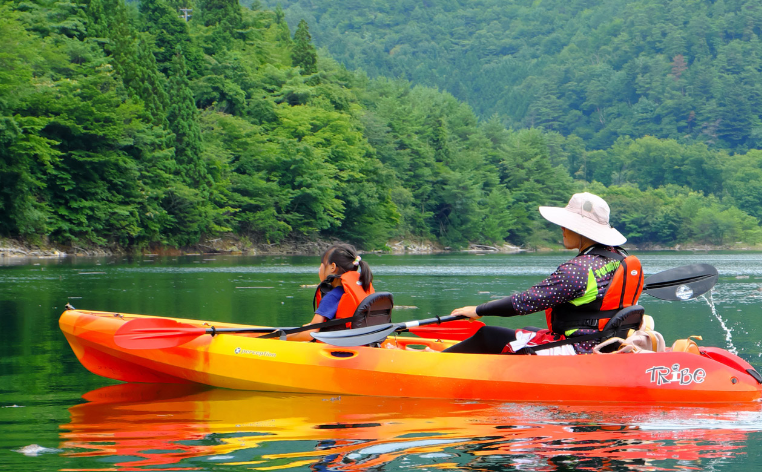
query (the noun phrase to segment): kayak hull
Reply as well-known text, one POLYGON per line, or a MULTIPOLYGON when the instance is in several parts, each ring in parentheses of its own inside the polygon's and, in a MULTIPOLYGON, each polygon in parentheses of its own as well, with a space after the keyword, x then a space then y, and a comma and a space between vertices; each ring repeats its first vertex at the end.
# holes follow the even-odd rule
MULTIPOLYGON (((443 353, 404 349, 410 343, 441 350, 446 344, 437 341, 411 338, 390 338, 387 343, 401 345, 403 349, 359 347, 341 348, 320 343, 301 343, 259 338, 250 334, 203 335, 177 347, 162 349, 124 349, 114 344, 114 332, 126 322, 143 316, 78 310, 69 310, 62 314, 59 324, 78 359, 91 372, 108 378, 132 382, 194 383, 239 390, 404 397, 554 402, 577 401, 715 403, 756 401, 762 397, 760 385, 746 369, 752 367, 739 358, 719 348, 712 348, 711 357, 680 352, 575 356, 511 356, 443 353)), ((176 319, 181 322, 203 327, 203 321, 176 319)), ((214 322, 217 328, 243 326, 214 322)))

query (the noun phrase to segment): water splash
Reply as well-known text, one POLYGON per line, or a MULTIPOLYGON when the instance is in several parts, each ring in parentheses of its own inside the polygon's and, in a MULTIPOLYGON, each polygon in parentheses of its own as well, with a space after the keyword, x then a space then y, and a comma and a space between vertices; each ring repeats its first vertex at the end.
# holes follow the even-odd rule
POLYGON ((712 314, 719 322, 722 328, 725 333, 725 338, 727 342, 728 346, 728 351, 737 356, 738 352, 732 341, 732 329, 727 327, 725 321, 719 314, 716 309, 712 296, 712 292, 711 290, 706 294, 701 295, 701 298, 705 299, 710 307, 712 314))
POLYGON ((35 444, 30 444, 32 445, 25 446, 18 449, 12 450, 25 455, 29 457, 33 457, 38 456, 42 454, 57 453, 62 452, 62 449, 50 448, 45 447, 35 444))

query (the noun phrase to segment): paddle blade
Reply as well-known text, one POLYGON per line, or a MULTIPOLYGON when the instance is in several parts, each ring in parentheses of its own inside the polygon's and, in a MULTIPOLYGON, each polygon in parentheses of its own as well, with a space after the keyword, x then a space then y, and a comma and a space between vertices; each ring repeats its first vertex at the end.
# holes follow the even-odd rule
POLYGON ((324 343, 340 347, 346 347, 361 346, 382 341, 390 334, 398 329, 398 324, 384 324, 348 330, 324 332, 317 332, 311 333, 312 337, 324 343))
POLYGON ((478 321, 458 320, 435 325, 418 326, 409 328, 409 331, 420 337, 445 340, 455 340, 459 341, 469 338, 485 325, 482 321, 478 321))
POLYGON ((207 333, 206 329, 164 318, 139 318, 127 322, 118 329, 113 337, 116 345, 125 349, 161 349, 179 346, 207 333))
POLYGON ((716 284, 719 275, 716 268, 708 264, 694 264, 679 267, 655 274, 645 279, 644 292, 659 299, 673 301, 689 300, 697 297, 709 291, 716 284))

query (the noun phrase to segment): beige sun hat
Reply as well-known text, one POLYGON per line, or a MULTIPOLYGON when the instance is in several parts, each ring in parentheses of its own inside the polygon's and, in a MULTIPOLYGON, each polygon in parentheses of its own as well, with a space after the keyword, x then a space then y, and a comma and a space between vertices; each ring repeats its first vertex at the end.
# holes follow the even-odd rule
POLYGON ((599 243, 610 246, 620 246, 626 242, 626 238, 618 231, 610 226, 609 221, 610 210, 608 205, 601 197, 586 192, 574 194, 565 208, 542 206, 538 209, 544 218, 553 223, 566 228, 599 243))

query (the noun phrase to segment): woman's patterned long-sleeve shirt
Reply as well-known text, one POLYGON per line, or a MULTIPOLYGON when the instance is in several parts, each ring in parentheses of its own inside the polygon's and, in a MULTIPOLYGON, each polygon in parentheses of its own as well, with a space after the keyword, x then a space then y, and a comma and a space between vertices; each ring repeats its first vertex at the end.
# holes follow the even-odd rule
MULTIPOLYGON (((478 306, 476 310, 479 316, 502 316, 506 317, 527 314, 545 310, 569 302, 577 304, 586 304, 603 297, 616 269, 619 265, 618 261, 594 254, 585 254, 590 248, 558 267, 548 278, 527 290, 499 300, 495 300, 478 306)), ((606 247, 613 252, 614 248, 606 247)))

